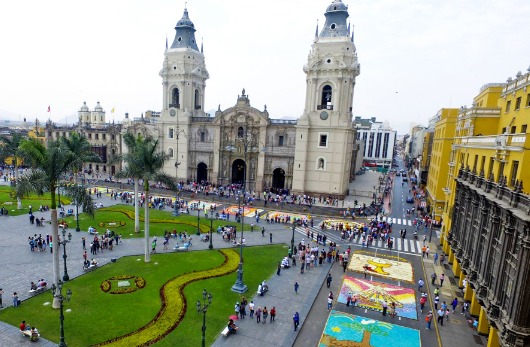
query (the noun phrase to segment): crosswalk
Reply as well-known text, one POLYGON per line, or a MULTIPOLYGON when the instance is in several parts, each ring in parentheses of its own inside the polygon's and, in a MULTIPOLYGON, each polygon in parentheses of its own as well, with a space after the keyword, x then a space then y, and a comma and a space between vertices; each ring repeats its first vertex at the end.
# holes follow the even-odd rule
MULTIPOLYGON (((395 251, 417 255, 421 255, 423 245, 421 240, 409 239, 407 238, 403 240, 398 237, 393 237, 394 241, 392 250, 395 251)), ((315 240, 319 232, 322 235, 326 235, 328 241, 332 241, 346 245, 353 245, 362 246, 362 238, 360 237, 354 239, 350 242, 349 240, 341 240, 340 233, 339 231, 327 230, 322 231, 320 228, 310 227, 310 232, 313 232, 315 240)), ((377 241, 373 240, 372 245, 366 248, 371 249, 376 248, 388 250, 387 242, 379 239, 377 241)), ((296 231, 307 237, 306 228, 298 227, 296 231)), ((412 235, 408 236, 412 238, 412 235)))
POLYGON ((379 219, 381 220, 381 221, 389 223, 393 223, 395 225, 412 226, 414 225, 413 220, 405 218, 385 217, 383 217, 379 219))

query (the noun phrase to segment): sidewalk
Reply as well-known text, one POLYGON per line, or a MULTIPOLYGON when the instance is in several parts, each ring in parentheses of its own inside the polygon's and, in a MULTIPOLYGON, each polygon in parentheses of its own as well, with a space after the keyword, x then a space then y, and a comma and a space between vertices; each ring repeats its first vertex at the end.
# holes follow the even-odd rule
MULTIPOLYGON (((473 319, 469 315, 469 309, 465 316, 461 314, 462 310, 462 304, 464 301, 462 289, 458 287, 458 278, 455 278, 450 264, 441 265, 438 258, 438 265, 434 265, 433 256, 435 252, 440 256, 444 252, 439 244, 438 239, 435 239, 429 244, 431 251, 429 258, 423 258, 424 265, 427 276, 425 281, 428 286, 432 301, 434 302, 433 290, 437 287, 440 289, 440 305, 445 301, 452 312, 451 302, 456 297, 458 300, 458 305, 454 314, 449 314, 449 322, 445 321, 443 326, 438 325, 438 327, 443 346, 464 346, 487 345, 487 339, 472 329, 472 323, 473 319), (431 283, 431 273, 436 272, 437 277, 434 287, 431 283), (442 287, 440 287, 440 282, 439 278, 442 273, 446 276, 442 287)), ((471 306, 470 302, 467 303, 471 306)))
POLYGON ((217 347, 231 346, 242 347, 257 346, 261 347, 292 346, 302 327, 330 268, 332 264, 325 262, 322 267, 312 268, 301 274, 299 266, 282 270, 280 277, 274 274, 268 282, 270 290, 262 297, 253 295, 258 288, 250 288, 246 295, 248 301, 253 300, 256 308, 266 306, 269 311, 275 305, 277 312, 276 321, 270 324, 270 320, 265 323, 256 324, 256 319, 248 317, 246 319, 234 321, 239 328, 237 334, 226 337, 220 335, 212 346, 217 347), (296 311, 300 314, 300 325, 295 333, 292 318, 296 311), (294 288, 295 280, 300 285, 297 296, 295 295, 294 288))

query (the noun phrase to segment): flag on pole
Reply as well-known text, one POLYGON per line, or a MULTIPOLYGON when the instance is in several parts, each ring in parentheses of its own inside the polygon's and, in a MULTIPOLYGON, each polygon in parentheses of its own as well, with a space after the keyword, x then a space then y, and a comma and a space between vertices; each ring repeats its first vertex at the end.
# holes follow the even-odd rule
POLYGON ((111 111, 111 113, 114 113, 114 107, 111 111))
POLYGON ((51 110, 51 109, 49 105, 47 112, 50 112, 51 110))

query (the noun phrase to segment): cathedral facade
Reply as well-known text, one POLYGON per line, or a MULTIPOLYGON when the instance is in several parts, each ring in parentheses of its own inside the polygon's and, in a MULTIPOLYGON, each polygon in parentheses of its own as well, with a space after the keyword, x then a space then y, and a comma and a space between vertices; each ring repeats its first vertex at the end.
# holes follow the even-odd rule
POLYGON ((201 181, 224 185, 234 183, 245 184, 246 189, 257 194, 271 187, 287 189, 294 193, 344 196, 348 190, 348 184, 355 176, 355 130, 352 120, 352 105, 355 80, 360 72, 353 36, 347 23, 348 7, 340 0, 334 0, 326 9, 326 22, 320 33, 317 28, 311 52, 303 68, 306 75, 306 98, 304 112, 297 120, 272 119, 265 105, 262 110, 251 106, 249 96, 243 88, 234 106, 224 110, 218 109, 213 116, 205 113, 206 80, 210 78, 206 67, 203 49, 198 47, 195 37, 195 28, 186 8, 175 28, 176 32, 173 43, 165 49, 163 66, 160 72, 163 88, 163 104, 160 112, 152 112, 140 121, 125 120, 123 130, 151 135, 158 139, 163 149, 170 157, 165 166, 165 171, 179 180, 201 181))

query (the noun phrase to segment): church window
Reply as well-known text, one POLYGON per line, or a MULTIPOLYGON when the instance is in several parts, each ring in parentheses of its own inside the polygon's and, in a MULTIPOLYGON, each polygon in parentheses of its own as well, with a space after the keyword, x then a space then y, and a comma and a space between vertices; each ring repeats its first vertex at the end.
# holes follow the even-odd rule
POLYGON ((173 139, 174 137, 174 129, 173 127, 169 127, 168 130, 168 138, 173 139))
POLYGON ((106 134, 102 134, 102 139, 105 140, 106 140, 106 134))
POLYGON ((239 127, 238 130, 238 137, 241 138, 243 137, 243 133, 244 133, 243 127, 239 127))
POLYGON ((199 109, 201 108, 200 101, 200 97, 198 89, 196 89, 195 92, 195 109, 199 109))
POLYGON ((319 147, 327 147, 328 143, 327 144, 328 134, 326 133, 319 133, 319 147))
POLYGON ((334 23, 333 24, 332 23, 330 27, 333 31, 336 27, 336 24, 334 23))
POLYGON ((99 140, 99 134, 96 133, 95 135, 95 139, 98 140, 99 140))
POLYGON ((92 139, 92 134, 90 133, 88 133, 88 138, 91 139, 92 139))
POLYGON ((331 63, 331 59, 327 59, 327 63, 331 63))
POLYGON ((180 43, 182 41, 182 37, 178 37, 177 41, 180 43))
POLYGON ((174 88, 172 91, 172 99, 170 107, 179 108, 180 108, 179 101, 179 90, 178 88, 174 88))
POLYGON ((115 136, 113 133, 111 136, 112 141, 113 140, 115 140, 115 136))
POLYGON ((201 142, 205 142, 205 133, 204 131, 200 133, 200 140, 201 142))
POLYGON ((332 97, 332 88, 330 85, 326 85, 323 87, 322 94, 321 105, 326 109, 331 105, 332 97))
POLYGON ((284 146, 284 136, 279 136, 278 146, 284 146))
POLYGON ((168 148, 168 156, 171 158, 175 157, 174 156, 174 152, 173 148, 169 147, 171 148, 168 148))
POLYGON ((176 70, 176 66, 174 66, 173 69, 176 70))

